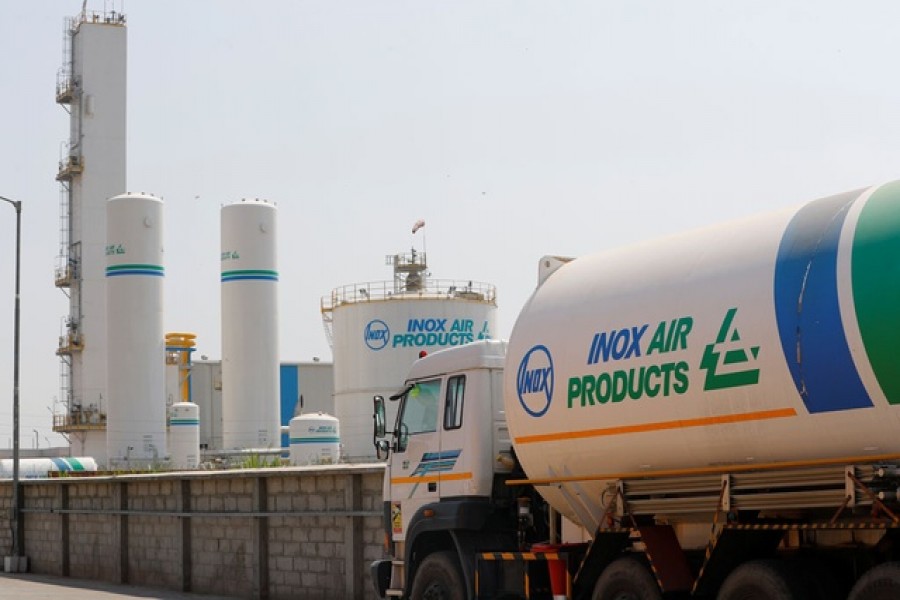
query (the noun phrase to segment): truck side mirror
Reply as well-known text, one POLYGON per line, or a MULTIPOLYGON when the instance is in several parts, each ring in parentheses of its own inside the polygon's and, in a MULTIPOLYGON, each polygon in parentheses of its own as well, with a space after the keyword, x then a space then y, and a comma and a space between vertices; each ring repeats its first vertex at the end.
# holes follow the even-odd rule
POLYGON ((373 397, 374 406, 373 421, 373 439, 377 447, 377 440, 385 437, 386 433, 385 401, 383 396, 377 395, 373 397))

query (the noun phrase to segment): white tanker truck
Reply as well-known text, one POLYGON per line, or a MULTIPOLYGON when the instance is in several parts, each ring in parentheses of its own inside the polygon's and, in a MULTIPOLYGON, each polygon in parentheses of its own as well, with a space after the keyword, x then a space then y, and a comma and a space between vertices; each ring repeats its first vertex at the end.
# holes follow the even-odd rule
POLYGON ((400 402, 394 429, 386 433, 384 399, 375 397, 375 445, 387 458, 384 497, 385 544, 390 559, 372 563, 372 576, 379 596, 416 599, 529 598, 780 600, 888 600, 900 595, 900 181, 813 201, 799 208, 572 260, 550 257, 541 260, 538 287, 518 318, 508 343, 488 340, 438 352, 415 361, 405 385, 392 399, 400 402))

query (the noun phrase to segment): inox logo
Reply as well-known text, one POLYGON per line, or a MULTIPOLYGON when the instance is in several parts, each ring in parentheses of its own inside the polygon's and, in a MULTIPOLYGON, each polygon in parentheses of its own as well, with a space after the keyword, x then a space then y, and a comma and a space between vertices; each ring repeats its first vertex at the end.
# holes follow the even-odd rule
POLYGON ((539 417, 545 414, 549 408, 552 398, 554 383, 554 373, 552 359, 548 349, 542 345, 534 345, 525 355, 519 365, 516 382, 518 399, 526 412, 533 417, 539 417))
POLYGON ((390 332, 389 328, 385 322, 377 319, 369 322, 366 326, 364 332, 364 340, 366 345, 371 349, 376 351, 382 349, 387 345, 390 338, 390 332))

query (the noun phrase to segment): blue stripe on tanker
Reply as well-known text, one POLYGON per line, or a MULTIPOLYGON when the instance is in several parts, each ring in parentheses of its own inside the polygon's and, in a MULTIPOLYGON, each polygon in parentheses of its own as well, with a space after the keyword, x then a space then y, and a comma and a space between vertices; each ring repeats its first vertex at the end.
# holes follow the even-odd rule
POLYGON ((805 206, 793 217, 784 234, 777 255, 774 286, 774 300, 777 322, 784 356, 799 394, 810 413, 816 413, 872 407, 873 403, 863 384, 852 358, 840 313, 837 276, 837 258, 840 233, 850 207, 862 191, 854 191, 814 202, 805 206))
POLYGON ((58 471, 62 472, 66 472, 72 470, 70 466, 64 459, 60 458, 51 458, 51 460, 57 467, 58 471))

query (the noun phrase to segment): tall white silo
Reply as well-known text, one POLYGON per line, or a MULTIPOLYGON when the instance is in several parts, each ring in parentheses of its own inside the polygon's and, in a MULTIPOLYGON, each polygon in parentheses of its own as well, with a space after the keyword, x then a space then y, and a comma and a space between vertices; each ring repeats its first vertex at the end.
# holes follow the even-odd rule
POLYGON ((279 377, 276 238, 276 206, 262 200, 243 200, 237 203, 223 207, 221 214, 221 269, 222 359, 222 432, 224 449, 271 448, 280 446, 279 377))
MULTIPOLYGON (((375 458, 372 440, 372 397, 377 394, 387 397, 399 390, 412 364, 421 354, 482 339, 491 339, 496 328, 496 291, 494 285, 466 280, 444 280, 430 278, 425 253, 413 249, 410 253, 388 256, 387 261, 393 268, 393 281, 358 283, 334 289, 330 297, 322 300, 323 319, 332 344, 334 363, 334 397, 335 415, 340 423, 342 455, 348 461, 356 462, 375 458)), ((387 420, 390 428, 396 415, 396 402, 387 402, 387 420)))
POLYGON ((107 388, 109 393, 107 412, 107 449, 110 465, 119 468, 148 466, 164 459, 166 454, 166 420, 163 315, 163 203, 159 198, 144 194, 126 194, 111 198, 107 204, 106 284, 107 292, 107 388))

